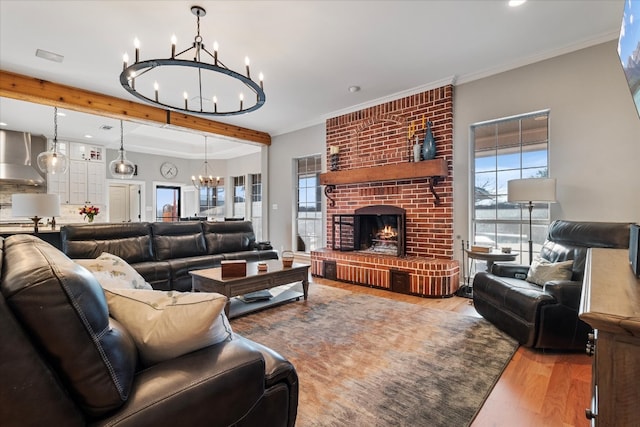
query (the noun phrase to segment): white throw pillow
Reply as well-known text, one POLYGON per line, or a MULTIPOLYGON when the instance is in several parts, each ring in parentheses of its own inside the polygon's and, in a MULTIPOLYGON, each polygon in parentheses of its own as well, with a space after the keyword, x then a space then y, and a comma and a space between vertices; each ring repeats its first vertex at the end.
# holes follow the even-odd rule
POLYGON ((547 282, 557 280, 571 280, 572 274, 573 260, 553 263, 537 256, 533 261, 527 275, 526 280, 536 284, 542 286, 547 282))
POLYGON ((228 297, 217 293, 164 291, 133 289, 105 289, 110 315, 123 324, 131 334, 136 344, 143 362, 147 366, 194 351, 201 348, 232 338, 233 334, 224 310, 228 297))
POLYGON ((137 271, 121 258, 109 253, 103 252, 97 259, 74 259, 76 263, 88 269, 94 276, 104 289, 118 289, 122 288, 133 289, 153 289, 137 271))

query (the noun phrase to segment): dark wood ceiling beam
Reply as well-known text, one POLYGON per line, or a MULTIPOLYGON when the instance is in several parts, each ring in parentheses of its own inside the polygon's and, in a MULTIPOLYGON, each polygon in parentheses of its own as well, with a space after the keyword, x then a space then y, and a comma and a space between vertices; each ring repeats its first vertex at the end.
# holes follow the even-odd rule
POLYGON ((202 117, 179 113, 110 96, 19 74, 0 70, 0 96, 92 114, 118 119, 135 121, 158 125, 168 125, 184 129, 210 133, 266 145, 271 145, 271 138, 268 133, 214 121, 202 117))

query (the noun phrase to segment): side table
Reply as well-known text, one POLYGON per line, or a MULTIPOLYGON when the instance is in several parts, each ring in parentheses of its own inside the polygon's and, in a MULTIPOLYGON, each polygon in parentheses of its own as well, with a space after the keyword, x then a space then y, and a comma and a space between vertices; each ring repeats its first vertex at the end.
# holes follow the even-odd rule
POLYGON ((464 254, 467 258, 468 270, 466 271, 465 284, 459 288, 457 295, 468 298, 472 298, 473 292, 472 294, 473 287, 471 278, 472 264, 470 260, 478 261, 476 260, 486 261, 486 271, 490 272, 492 267, 495 262, 514 261, 518 255, 512 253, 492 252, 477 252, 464 248, 464 254))

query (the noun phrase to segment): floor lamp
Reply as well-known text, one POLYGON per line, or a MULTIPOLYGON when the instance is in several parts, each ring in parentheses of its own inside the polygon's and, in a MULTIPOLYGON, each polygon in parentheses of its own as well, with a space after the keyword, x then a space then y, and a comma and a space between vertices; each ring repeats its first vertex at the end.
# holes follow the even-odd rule
POLYGON ((532 212, 534 203, 538 202, 551 203, 556 202, 556 180, 552 178, 530 178, 528 179, 521 179, 511 180, 507 182, 508 188, 508 194, 507 198, 509 203, 526 203, 529 211, 529 264, 531 264, 533 259, 532 222, 532 212))

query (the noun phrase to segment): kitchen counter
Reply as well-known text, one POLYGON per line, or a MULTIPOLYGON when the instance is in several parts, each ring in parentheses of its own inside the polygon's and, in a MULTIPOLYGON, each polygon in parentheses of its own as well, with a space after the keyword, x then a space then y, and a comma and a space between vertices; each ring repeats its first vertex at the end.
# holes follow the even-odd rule
POLYGON ((39 230, 37 234, 34 233, 33 224, 31 224, 27 227, 20 225, 6 225, 2 224, 0 227, 0 237, 6 238, 6 237, 17 234, 26 234, 35 235, 46 242, 61 250, 61 239, 59 227, 57 225, 55 230, 52 230, 50 225, 42 224, 44 225, 39 225, 39 230))
MULTIPOLYGON (((33 234, 34 230, 33 224, 27 226, 14 225, 12 226, 4 225, 0 225, 0 234, 23 234, 21 233, 33 234)), ((52 230, 50 225, 42 224, 38 226, 39 233, 60 232, 60 228, 57 224, 55 230, 52 230)))

